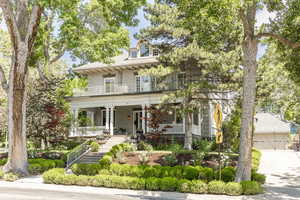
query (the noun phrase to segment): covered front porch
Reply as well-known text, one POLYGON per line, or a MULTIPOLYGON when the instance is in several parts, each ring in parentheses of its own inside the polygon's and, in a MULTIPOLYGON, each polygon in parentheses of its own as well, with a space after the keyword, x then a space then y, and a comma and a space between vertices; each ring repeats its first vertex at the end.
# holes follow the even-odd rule
MULTIPOLYGON (((73 121, 72 126, 69 137, 91 137, 100 136, 104 134, 117 135, 136 135, 139 133, 146 133, 151 131, 148 125, 151 114, 146 110, 151 105, 131 105, 127 106, 103 106, 88 108, 81 108, 73 109, 73 121)), ((162 117, 162 122, 159 127, 160 130, 164 129, 166 134, 184 134, 184 120, 178 117, 174 111, 169 113, 164 113, 162 117)))

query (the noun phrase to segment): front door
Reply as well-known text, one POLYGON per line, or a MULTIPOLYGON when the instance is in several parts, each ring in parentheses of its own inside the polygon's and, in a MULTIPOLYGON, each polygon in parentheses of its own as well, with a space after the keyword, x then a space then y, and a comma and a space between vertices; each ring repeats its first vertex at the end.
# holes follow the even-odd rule
POLYGON ((137 132, 138 131, 142 131, 142 111, 133 111, 133 134, 136 134, 137 132))

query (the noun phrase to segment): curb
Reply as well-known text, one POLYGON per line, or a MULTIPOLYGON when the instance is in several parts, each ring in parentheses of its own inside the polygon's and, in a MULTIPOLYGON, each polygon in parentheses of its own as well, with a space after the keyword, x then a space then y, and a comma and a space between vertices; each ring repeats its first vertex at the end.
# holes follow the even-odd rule
POLYGON ((55 191, 59 192, 91 194, 107 195, 120 196, 125 196, 132 197, 138 199, 146 199, 181 200, 197 200, 201 199, 202 200, 251 200, 264 199, 262 195, 254 196, 231 196, 221 195, 195 194, 185 193, 171 192, 153 191, 137 190, 119 189, 98 187, 84 186, 74 186, 58 185, 39 183, 17 182, 12 182, 0 181, 0 187, 8 188, 34 190, 55 191))

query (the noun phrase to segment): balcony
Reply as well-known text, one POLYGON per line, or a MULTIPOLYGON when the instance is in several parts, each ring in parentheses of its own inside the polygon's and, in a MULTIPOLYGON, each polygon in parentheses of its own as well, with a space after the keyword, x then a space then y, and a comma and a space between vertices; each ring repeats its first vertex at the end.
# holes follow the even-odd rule
POLYGON ((125 94, 132 93, 139 93, 148 92, 163 91, 167 89, 156 88, 152 87, 145 88, 141 88, 138 90, 135 88, 130 88, 126 85, 114 85, 113 87, 107 88, 103 86, 93 87, 89 87, 82 89, 77 88, 73 89, 73 95, 74 97, 87 96, 107 95, 125 94))

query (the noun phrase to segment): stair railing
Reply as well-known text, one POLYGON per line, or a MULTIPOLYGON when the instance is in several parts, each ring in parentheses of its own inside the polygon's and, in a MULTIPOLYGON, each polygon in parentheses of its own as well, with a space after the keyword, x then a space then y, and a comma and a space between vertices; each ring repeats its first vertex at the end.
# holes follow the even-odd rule
POLYGON ((67 160, 66 169, 70 168, 72 164, 73 164, 78 160, 84 155, 90 151, 90 144, 89 146, 90 140, 88 140, 86 141, 80 145, 74 148, 67 156, 67 160))

